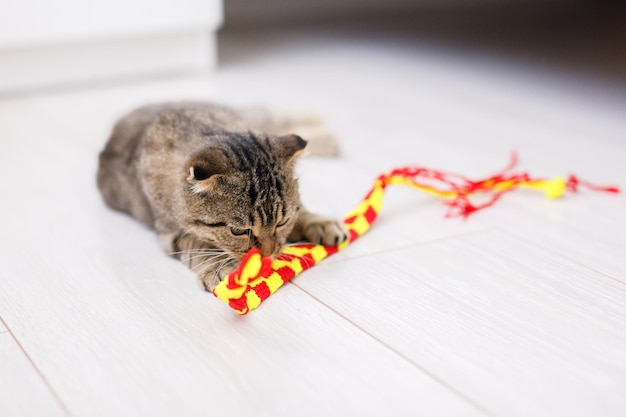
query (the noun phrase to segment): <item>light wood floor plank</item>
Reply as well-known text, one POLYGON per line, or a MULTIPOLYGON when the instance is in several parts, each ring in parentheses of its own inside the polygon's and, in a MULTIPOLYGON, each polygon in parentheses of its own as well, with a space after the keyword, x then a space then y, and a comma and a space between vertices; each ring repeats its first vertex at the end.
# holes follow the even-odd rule
POLYGON ((54 394, 17 343, 13 337, 0 320, 0 328, 5 330, 0 332, 0 415, 8 417, 17 417, 62 416, 66 417, 70 415, 54 394))
POLYGON ((480 221, 497 225, 506 225, 500 227, 509 233, 531 242, 535 242, 548 252, 559 254, 573 261, 607 275, 626 284, 626 266, 623 258, 626 253, 626 225, 620 220, 626 209, 626 202, 623 196, 599 195, 584 190, 580 195, 571 195, 559 201, 549 201, 522 195, 512 197, 510 203, 480 221))
POLYGON ((394 414, 410 416, 416 413, 454 415, 483 415, 476 407, 409 364, 403 359, 291 286, 282 289, 275 302, 263 307, 250 317, 240 318, 207 294, 186 283, 192 277, 177 267, 154 259, 152 268, 141 270, 123 258, 95 256, 89 261, 68 261, 58 252, 38 260, 38 267, 21 268, 9 263, 8 273, 21 277, 20 282, 11 282, 0 294, 2 305, 12 310, 7 316, 20 322, 15 332, 55 389, 75 415, 205 415, 208 409, 220 415, 270 415, 284 414, 341 416, 355 412, 366 415, 394 414), (50 265, 62 266, 54 272, 50 265))
POLYGON ((444 380, 497 415, 518 416, 621 416, 626 408, 626 400, 622 394, 626 381, 626 286, 562 258, 499 232, 485 232, 467 236, 320 267, 297 279, 297 285, 419 365, 444 380))
MULTIPOLYGON (((2 208, 26 221, 1 217, 0 265, 3 281, 0 290, 0 314, 12 323, 15 336, 73 415, 108 416, 139 415, 161 416, 184 415, 297 415, 404 415, 427 414, 480 416, 486 414, 477 405, 411 364, 394 352, 298 289, 288 285, 275 295, 276 300, 247 317, 239 317, 215 298, 199 289, 190 270, 163 254, 153 234, 128 217, 105 208, 93 183, 96 160, 89 147, 72 140, 72 131, 41 125, 24 130, 15 126, 12 153, 0 155, 2 190, 7 199, 2 208), (7 181, 18 171, 19 181, 7 181)), ((6 374, 0 374, 3 385, 11 383, 6 374)), ((16 388, 24 397, 26 388, 16 388)))
POLYGON ((127 217, 107 210, 94 187, 97 156, 116 118, 136 106, 155 101, 197 99, 244 105, 263 104, 282 111, 305 110, 320 113, 341 143, 342 157, 335 160, 303 159, 300 170, 303 198, 310 208, 341 217, 358 203, 377 175, 405 163, 450 170, 473 176, 488 175, 506 164, 511 149, 520 151, 520 168, 541 177, 574 173, 594 182, 620 182, 624 177, 625 96, 619 90, 450 48, 400 39, 303 33, 298 36, 271 33, 234 43, 238 59, 227 60, 215 76, 192 76, 110 85, 0 102, 0 191, 2 198, 0 222, 0 315, 7 319, 24 350, 18 350, 0 326, 0 386, 0 414, 10 416, 25 398, 43 398, 25 405, 41 415, 56 415, 61 401, 75 415, 101 416, 162 415, 369 415, 624 416, 626 409, 623 393, 626 382, 626 327, 623 198, 586 193, 552 203, 532 193, 518 192, 465 222, 457 219, 443 220, 443 202, 409 189, 390 189, 379 221, 363 239, 284 288, 248 317, 240 318, 195 285, 193 274, 163 254, 152 233, 127 217), (16 386, 12 377, 23 373, 27 379, 16 386), (60 401, 50 400, 53 389, 60 401))

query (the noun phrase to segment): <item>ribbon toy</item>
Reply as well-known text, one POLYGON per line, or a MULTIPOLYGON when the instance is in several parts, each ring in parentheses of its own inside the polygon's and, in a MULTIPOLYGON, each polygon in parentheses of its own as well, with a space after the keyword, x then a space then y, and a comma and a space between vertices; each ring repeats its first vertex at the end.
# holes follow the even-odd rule
POLYGON ((509 173, 517 163, 517 156, 513 152, 510 164, 502 171, 488 178, 474 181, 458 174, 425 168, 411 166, 400 168, 379 176, 361 203, 343 219, 349 238, 338 246, 328 246, 306 243, 285 247, 280 255, 273 260, 268 257, 263 258, 257 248, 253 248, 244 256, 237 269, 228 275, 213 291, 215 296, 226 303, 239 314, 247 314, 292 278, 331 255, 345 248, 366 232, 367 232, 381 211, 384 191, 388 185, 408 185, 442 198, 448 207, 445 217, 459 216, 466 218, 477 211, 492 205, 505 194, 519 188, 529 188, 543 192, 547 198, 554 199, 562 197, 566 191, 577 192, 580 185, 592 190, 613 193, 621 192, 617 187, 596 186, 571 175, 566 179, 562 177, 555 177, 551 179, 533 179, 526 173, 509 173), (479 194, 483 195, 483 202, 479 204, 471 202, 470 197, 479 194))

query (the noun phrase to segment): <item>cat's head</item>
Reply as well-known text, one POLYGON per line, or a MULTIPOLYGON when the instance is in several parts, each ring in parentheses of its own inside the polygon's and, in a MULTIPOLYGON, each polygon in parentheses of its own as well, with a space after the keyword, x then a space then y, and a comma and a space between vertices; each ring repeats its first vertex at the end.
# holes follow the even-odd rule
POLYGON ((195 152, 186 162, 183 180, 183 189, 185 206, 181 220, 186 230, 239 258, 253 247, 258 247, 264 256, 277 257, 296 221, 300 207, 300 200, 294 162, 306 147, 306 141, 296 135, 274 137, 247 132, 227 135, 211 141, 203 148, 195 152))

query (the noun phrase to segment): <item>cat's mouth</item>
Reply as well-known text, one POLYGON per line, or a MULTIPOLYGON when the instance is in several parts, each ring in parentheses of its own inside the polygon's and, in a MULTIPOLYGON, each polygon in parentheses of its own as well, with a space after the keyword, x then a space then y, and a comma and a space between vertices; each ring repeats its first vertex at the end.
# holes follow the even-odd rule
POLYGON ((284 247, 284 245, 275 244, 268 246, 262 246, 258 245, 252 246, 242 253, 233 254, 237 259, 239 263, 246 254, 250 249, 256 248, 260 250, 263 257, 269 257, 273 260, 277 259, 280 257, 284 247))

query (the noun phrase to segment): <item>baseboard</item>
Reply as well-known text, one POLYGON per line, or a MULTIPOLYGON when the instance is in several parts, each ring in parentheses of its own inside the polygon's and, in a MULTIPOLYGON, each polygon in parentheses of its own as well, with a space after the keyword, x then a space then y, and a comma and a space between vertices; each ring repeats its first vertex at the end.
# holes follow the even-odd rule
POLYGON ((215 67, 217 62, 217 37, 215 32, 207 31, 148 36, 127 39, 105 40, 82 43, 62 44, 43 47, 21 48, 0 50, 0 94, 17 93, 22 91, 91 82, 99 82, 129 77, 163 75, 183 72, 209 70, 215 67))

